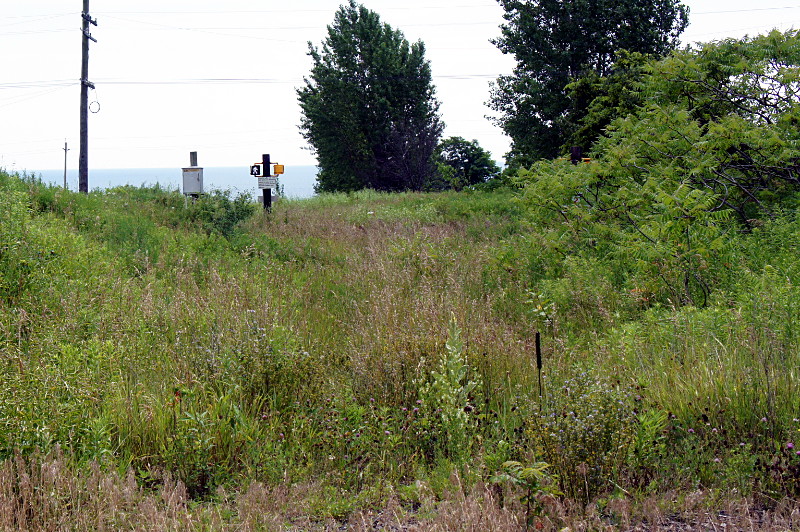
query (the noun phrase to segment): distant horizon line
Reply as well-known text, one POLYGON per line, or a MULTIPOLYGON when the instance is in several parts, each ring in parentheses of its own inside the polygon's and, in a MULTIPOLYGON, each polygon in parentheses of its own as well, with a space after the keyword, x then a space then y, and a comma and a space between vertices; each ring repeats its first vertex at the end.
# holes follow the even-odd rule
MULTIPOLYGON (((89 168, 89 172, 95 171, 116 170, 180 170, 189 166, 178 167, 174 166, 147 166, 135 167, 130 166, 126 167, 105 167, 89 168)), ((32 170, 30 169, 13 169, 0 167, 7 171, 27 172, 58 171, 63 172, 65 168, 45 168, 32 170)), ((251 165, 245 164, 243 165, 197 166, 200 168, 247 168, 251 165)), ((303 167, 304 168, 312 167, 319 168, 317 164, 302 164, 296 165, 284 164, 286 169, 303 167)), ((78 172, 78 168, 67 168, 67 172, 78 172)))

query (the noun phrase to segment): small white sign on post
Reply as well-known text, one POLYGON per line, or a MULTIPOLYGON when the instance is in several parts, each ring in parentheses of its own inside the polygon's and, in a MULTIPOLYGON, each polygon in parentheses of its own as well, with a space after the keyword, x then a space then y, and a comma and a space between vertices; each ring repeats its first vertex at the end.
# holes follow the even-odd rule
POLYGON ((277 187, 277 177, 271 176, 265 177, 258 177, 258 189, 273 189, 277 187))

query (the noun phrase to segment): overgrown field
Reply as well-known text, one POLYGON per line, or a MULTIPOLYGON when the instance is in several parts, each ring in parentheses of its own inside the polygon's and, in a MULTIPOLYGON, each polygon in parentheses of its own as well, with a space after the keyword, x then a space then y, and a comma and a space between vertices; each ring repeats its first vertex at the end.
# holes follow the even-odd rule
POLYGON ((724 234, 725 243, 687 265, 608 245, 597 232, 582 249, 570 244, 572 226, 541 223, 525 197, 511 191, 388 195, 365 193, 280 202, 269 215, 242 199, 216 193, 192 204, 176 192, 152 188, 122 188, 79 196, 25 177, 0 175, 0 528, 326 528, 348 523, 355 529, 403 524, 424 529, 627 526, 633 523, 696 518, 723 507, 759 517, 755 527, 792 526, 794 500, 800 493, 799 399, 800 221, 791 210, 724 234), (541 333, 542 371, 537 371, 535 332, 541 333))

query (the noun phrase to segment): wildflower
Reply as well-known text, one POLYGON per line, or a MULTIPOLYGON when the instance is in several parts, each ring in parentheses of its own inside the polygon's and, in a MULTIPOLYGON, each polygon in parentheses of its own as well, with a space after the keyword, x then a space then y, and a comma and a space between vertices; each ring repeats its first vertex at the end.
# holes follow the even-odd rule
POLYGON ((762 417, 761 420, 761 422, 765 422, 763 423, 767 422, 767 418, 766 417, 762 417))
POLYGON ((694 429, 690 428, 688 429, 688 433, 693 433, 691 434, 695 433, 694 429))
POLYGON ((389 435, 391 434, 389 430, 385 430, 387 431, 384 431, 385 435, 389 435))
POLYGON ((721 462, 720 458, 716 457, 715 457, 713 461, 716 463, 720 463, 721 462))
POLYGON ((792 448, 793 450, 794 446, 793 442, 787 442, 786 444, 786 448, 791 450, 792 448))

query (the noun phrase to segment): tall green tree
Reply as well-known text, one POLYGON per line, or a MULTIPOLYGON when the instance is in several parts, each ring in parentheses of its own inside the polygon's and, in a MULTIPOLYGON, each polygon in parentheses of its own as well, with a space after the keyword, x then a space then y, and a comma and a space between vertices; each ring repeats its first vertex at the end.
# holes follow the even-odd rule
POLYGON ((319 49, 309 42, 309 55, 313 61, 311 72, 297 92, 302 114, 300 130, 316 155, 320 169, 316 189, 323 192, 356 190, 366 188, 391 191, 423 188, 435 173, 432 156, 443 130, 429 63, 425 58, 425 48, 421 40, 410 45, 401 32, 380 21, 380 16, 351 0, 336 12, 333 24, 328 26, 328 34, 319 49))
POLYGON ((572 106, 564 86, 591 71, 603 77, 609 73, 618 49, 661 57, 677 46, 679 36, 688 24, 688 8, 676 0, 497 0, 505 11, 501 37, 493 42, 503 53, 513 55, 517 63, 512 75, 499 77, 493 87, 489 104, 499 115, 497 122, 512 139, 511 159, 522 165, 540 158, 553 158, 571 133, 572 125, 582 114, 572 106))

